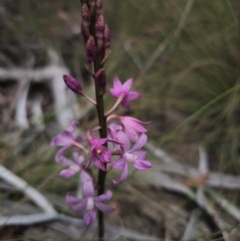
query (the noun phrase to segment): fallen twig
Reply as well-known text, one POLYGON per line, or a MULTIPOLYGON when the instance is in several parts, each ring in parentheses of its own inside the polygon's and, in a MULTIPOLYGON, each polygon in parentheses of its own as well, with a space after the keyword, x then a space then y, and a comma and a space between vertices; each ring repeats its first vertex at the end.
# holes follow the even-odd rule
MULTIPOLYGON (((202 174, 198 169, 185 165, 181 164, 174 159, 166 152, 160 148, 155 147, 152 143, 147 143, 145 147, 149 151, 157 158, 163 163, 158 162, 157 164, 155 161, 155 169, 166 172, 175 173, 184 176, 188 178, 196 178, 197 176, 201 176, 202 174)), ((224 188, 234 190, 239 190, 240 188, 240 177, 226 174, 212 172, 208 172, 208 178, 205 183, 206 186, 220 188, 224 188)))
POLYGON ((0 165, 0 178, 17 188, 17 189, 21 191, 28 197, 39 207, 45 212, 48 214, 52 214, 56 215, 57 213, 56 211, 51 204, 42 194, 32 187, 27 184, 24 180, 14 174, 4 167, 5 166, 0 165))

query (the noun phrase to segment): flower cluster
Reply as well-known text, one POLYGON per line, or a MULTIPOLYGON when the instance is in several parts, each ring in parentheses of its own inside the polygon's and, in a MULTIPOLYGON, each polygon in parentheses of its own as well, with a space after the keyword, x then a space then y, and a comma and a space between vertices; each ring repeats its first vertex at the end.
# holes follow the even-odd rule
MULTIPOLYGON (((135 118, 128 116, 120 116, 112 113, 120 105, 126 109, 130 109, 130 101, 140 98, 141 94, 130 90, 133 83, 132 79, 127 80, 124 84, 115 76, 113 86, 110 90, 110 95, 117 100, 112 108, 104 114, 105 115, 108 125, 106 138, 102 138, 96 137, 96 133, 102 128, 98 126, 86 132, 86 136, 77 135, 77 126, 80 124, 74 120, 71 125, 60 134, 53 138, 51 145, 60 147, 56 154, 55 158, 56 162, 64 166, 66 168, 60 172, 60 176, 67 179, 78 173, 79 173, 83 189, 83 198, 76 198, 67 193, 66 200, 72 210, 77 213, 81 212, 85 212, 84 221, 86 225, 92 224, 96 218, 96 214, 95 207, 104 212, 110 212, 115 209, 104 204, 112 197, 112 192, 109 190, 104 194, 97 196, 94 195, 94 188, 93 177, 89 171, 91 166, 95 165, 99 169, 105 172, 116 170, 120 171, 120 177, 112 180, 114 184, 119 184, 125 181, 128 175, 128 164, 133 165, 133 167, 139 170, 144 170, 151 167, 151 163, 146 158, 147 152, 142 150, 147 141, 146 128, 147 122, 143 122, 135 118), (70 149, 73 155, 72 161, 66 157, 66 152, 70 149)), ((83 93, 82 88, 75 78, 70 76, 64 75, 64 80, 67 86, 73 91, 84 96, 89 101, 94 104, 95 102, 83 93)))

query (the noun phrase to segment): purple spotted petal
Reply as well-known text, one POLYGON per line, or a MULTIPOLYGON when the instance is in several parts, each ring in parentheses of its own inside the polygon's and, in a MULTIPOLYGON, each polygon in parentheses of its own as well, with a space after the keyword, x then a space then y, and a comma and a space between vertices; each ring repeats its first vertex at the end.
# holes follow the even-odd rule
POLYGON ((100 146, 106 143, 108 139, 109 138, 93 138, 93 139, 89 141, 91 151, 92 150, 95 148, 97 147, 95 146, 100 146))
POLYGON ((101 153, 100 156, 102 157, 98 158, 103 162, 111 162, 111 153, 109 149, 107 147, 103 146, 102 147, 101 153))
POLYGON ((106 171, 105 167, 103 163, 103 162, 98 159, 94 159, 96 160, 94 162, 96 166, 100 169, 104 171, 106 171))
POLYGON ((95 223, 96 217, 96 211, 94 210, 88 210, 85 215, 84 218, 84 223, 88 226, 90 226, 94 221, 95 223))

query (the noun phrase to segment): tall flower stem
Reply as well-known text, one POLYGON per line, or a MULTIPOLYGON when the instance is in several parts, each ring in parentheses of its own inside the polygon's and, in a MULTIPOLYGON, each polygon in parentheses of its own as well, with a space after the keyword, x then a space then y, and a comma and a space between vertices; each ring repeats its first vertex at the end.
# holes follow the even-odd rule
MULTIPOLYGON (((101 139, 102 138, 106 138, 107 136, 107 125, 106 118, 104 114, 104 107, 103 96, 104 95, 100 94, 100 90, 99 86, 98 86, 95 81, 95 88, 97 108, 99 126, 101 126, 101 129, 99 130, 101 139)), ((105 186, 106 172, 100 169, 99 168, 98 179, 98 195, 104 194, 105 190, 105 186)), ((98 230, 99 240, 103 241, 104 239, 104 216, 103 212, 99 210, 98 213, 98 230)), ((94 68, 95 74, 101 67, 100 62, 98 56, 96 56, 96 60, 94 62, 94 68)), ((105 170, 106 168, 106 163, 105 165, 105 170)))
MULTIPOLYGON (((106 138, 107 136, 107 123, 106 118, 104 114, 104 107, 103 94, 100 86, 95 79, 95 85, 96 105, 99 125, 101 128, 99 131, 101 139, 102 138, 106 138)), ((106 172, 102 170, 99 169, 98 178, 98 195, 102 195, 105 191, 105 186, 106 172)), ((103 212, 99 210, 98 213, 98 233, 99 241, 103 241, 104 239, 104 216, 103 212)), ((91 36, 93 36, 95 43, 96 47, 97 45, 97 41, 95 25, 96 23, 96 13, 95 11, 92 15, 91 19, 90 32, 91 36)), ((98 50, 97 49, 95 59, 93 65, 95 75, 103 66, 103 64, 101 64, 101 60, 100 51, 98 50)), ((106 163, 105 165, 105 170, 106 168, 106 163)))

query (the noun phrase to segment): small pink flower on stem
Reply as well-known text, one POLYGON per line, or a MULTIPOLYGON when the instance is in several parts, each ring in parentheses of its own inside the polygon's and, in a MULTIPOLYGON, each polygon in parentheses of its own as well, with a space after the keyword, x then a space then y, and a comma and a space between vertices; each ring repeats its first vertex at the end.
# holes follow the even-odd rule
POLYGON ((114 184, 119 184, 126 180, 128 173, 128 162, 132 164, 135 168, 139 170, 143 170, 147 169, 151 167, 151 163, 149 161, 145 160, 147 155, 146 151, 141 151, 140 149, 146 144, 147 140, 147 136, 143 133, 138 140, 132 148, 130 150, 130 143, 129 139, 125 136, 125 138, 122 134, 123 150, 123 151, 120 159, 112 163, 113 170, 114 169, 121 170, 122 172, 121 176, 119 180, 113 180, 114 184))
POLYGON ((85 198, 80 199, 70 195, 71 194, 67 194, 66 198, 66 202, 69 204, 72 211, 78 213, 85 212, 84 219, 84 223, 88 226, 92 224, 96 219, 96 212, 95 207, 96 207, 100 210, 105 213, 113 212, 115 208, 110 207, 105 204, 112 196, 112 193, 109 189, 106 193, 96 197, 94 197, 94 190, 93 185, 91 180, 87 180, 84 182, 83 189, 85 198))
POLYGON ((128 116, 121 116, 115 115, 111 115, 107 118, 108 122, 109 120, 115 118, 119 120, 122 124, 124 128, 124 131, 128 137, 129 137, 131 141, 136 142, 138 139, 138 133, 143 133, 147 132, 147 130, 144 126, 150 122, 144 122, 132 117, 128 116))
POLYGON ((114 81, 113 88, 110 89, 110 92, 111 96, 117 99, 116 103, 114 105, 105 115, 106 116, 110 115, 118 106, 120 103, 124 108, 129 109, 130 107, 130 106, 129 102, 133 100, 137 99, 141 97, 141 94, 137 92, 133 91, 130 91, 130 89, 133 83, 133 79, 128 79, 123 85, 121 82, 118 78, 119 77, 114 77, 114 81))
POLYGON ((104 163, 108 163, 111 162, 111 151, 105 146, 103 145, 107 143, 107 142, 111 142, 117 144, 122 144, 117 141, 107 138, 94 138, 91 133, 100 129, 100 127, 97 127, 87 132, 87 138, 89 142, 90 148, 90 157, 87 167, 93 162, 94 162, 96 166, 100 169, 105 171, 104 163))
POLYGON ((51 142, 51 146, 61 146, 61 147, 56 154, 55 157, 56 162, 61 163, 62 158, 66 158, 62 155, 71 147, 76 147, 88 153, 88 150, 87 150, 79 143, 84 141, 83 137, 79 135, 78 137, 75 133, 76 129, 79 124, 77 121, 73 121, 71 125, 62 132, 62 134, 58 134, 57 136, 53 138, 51 142))
POLYGON ((68 179, 77 173, 80 172, 80 175, 83 182, 86 178, 87 175, 90 179, 90 177, 85 171, 82 165, 84 158, 81 154, 80 156, 78 151, 74 151, 73 154, 73 160, 75 161, 72 161, 67 158, 63 156, 59 161, 59 163, 68 168, 63 170, 60 172, 60 176, 65 178, 68 179))

